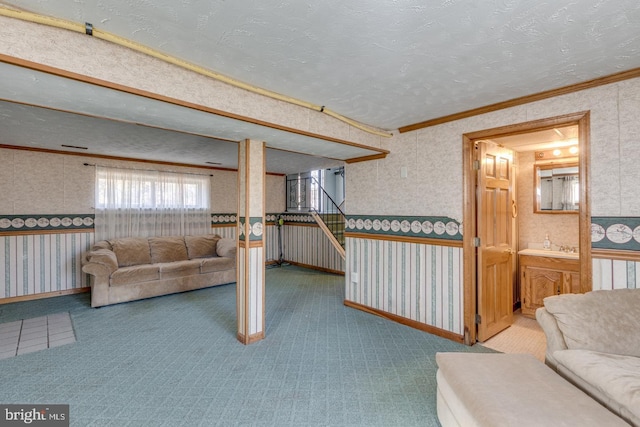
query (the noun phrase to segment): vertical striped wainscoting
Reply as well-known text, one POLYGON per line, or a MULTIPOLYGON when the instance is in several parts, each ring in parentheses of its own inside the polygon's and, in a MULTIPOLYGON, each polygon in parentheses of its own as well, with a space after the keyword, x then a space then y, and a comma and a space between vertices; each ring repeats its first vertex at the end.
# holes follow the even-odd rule
POLYGON ((238 317, 238 332, 240 340, 244 342, 245 334, 249 335, 247 340, 251 341, 257 338, 262 338, 264 333, 264 319, 265 315, 264 308, 264 256, 263 247, 245 247, 244 242, 239 247, 238 258, 238 268, 239 270, 237 286, 237 304, 247 304, 243 307, 238 307, 238 313, 243 314, 238 317), (261 337, 256 337, 257 333, 261 337))
POLYGON ((2 280, 0 288, 0 298, 18 297, 42 293, 70 290, 90 286, 86 276, 82 271, 81 259, 83 255, 91 246, 94 240, 94 232, 68 232, 52 234, 5 235, 0 236, 0 276, 2 280))
POLYGON ((237 226, 235 224, 232 226, 212 226, 211 232, 212 234, 216 234, 224 238, 236 239, 237 226))
POLYGON ((401 241, 357 238, 346 238, 347 266, 345 285, 345 297, 348 301, 459 335, 463 335, 463 310, 462 291, 463 271, 462 248, 401 241))
POLYGON ((273 223, 266 222, 265 231, 265 237, 264 241, 265 259, 267 263, 273 262, 279 260, 278 235, 278 227, 273 223))
POLYGON ((593 290, 600 290, 623 289, 627 288, 632 289, 640 289, 640 261, 619 259, 607 259, 594 257, 592 261, 593 267, 592 275, 593 279, 593 290))
MULTIPOLYGON (((318 268, 329 272, 342 273, 345 271, 345 262, 333 246, 320 227, 314 223, 291 223, 287 222, 283 227, 282 233, 284 260, 305 266, 318 268)), ((277 234, 274 235, 277 240, 277 234)))

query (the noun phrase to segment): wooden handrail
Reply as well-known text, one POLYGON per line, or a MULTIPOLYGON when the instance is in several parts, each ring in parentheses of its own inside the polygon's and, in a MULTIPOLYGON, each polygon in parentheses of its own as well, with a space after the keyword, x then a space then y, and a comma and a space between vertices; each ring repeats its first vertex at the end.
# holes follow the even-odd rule
POLYGON ((311 215, 323 231, 334 247, 338 252, 343 259, 346 259, 346 252, 344 247, 340 243, 335 236, 327 226, 323 220, 320 216, 316 211, 311 211, 311 215))

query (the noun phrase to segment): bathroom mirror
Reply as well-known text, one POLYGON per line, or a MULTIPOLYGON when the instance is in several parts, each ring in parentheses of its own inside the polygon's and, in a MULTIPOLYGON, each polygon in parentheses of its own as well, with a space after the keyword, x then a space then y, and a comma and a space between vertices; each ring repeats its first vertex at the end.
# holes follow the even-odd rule
POLYGON ((534 189, 534 212, 539 213, 578 213, 579 209, 579 171, 577 163, 534 165, 534 178, 535 182, 534 189))

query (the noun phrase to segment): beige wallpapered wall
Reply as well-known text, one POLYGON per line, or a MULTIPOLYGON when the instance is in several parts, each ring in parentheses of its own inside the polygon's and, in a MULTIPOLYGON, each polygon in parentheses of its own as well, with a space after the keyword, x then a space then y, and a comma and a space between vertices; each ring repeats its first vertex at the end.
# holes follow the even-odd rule
POLYGON ((320 113, 266 98, 231 87, 115 45, 80 34, 0 17, 0 52, 126 85, 288 126, 389 149, 392 153, 384 160, 347 165, 346 178, 348 199, 346 209, 348 214, 447 216, 458 220, 462 220, 462 135, 469 132, 581 111, 591 110, 591 203, 593 216, 640 216, 640 198, 635 194, 640 171, 637 167, 637 142, 640 137, 640 79, 634 79, 569 94, 415 131, 388 139, 366 134, 320 113), (401 167, 407 167, 407 178, 401 178, 401 167), (90 62, 84 61, 85 56, 93 58, 90 62))
POLYGON ((348 198, 347 214, 414 215, 442 215, 462 220, 462 160, 462 134, 486 129, 583 111, 591 110, 591 212, 593 216, 640 216, 640 198, 637 194, 637 183, 640 179, 640 168, 638 168, 640 131, 640 77, 616 83, 460 120, 399 135, 381 146, 393 151, 386 159, 373 162, 350 164, 347 169, 347 194, 362 196, 348 198), (401 167, 407 167, 407 178, 401 178, 401 167))
MULTIPOLYGON (((7 149, 0 149, 0 214, 13 215, 38 214, 80 214, 93 213, 95 187, 95 168, 82 165, 86 163, 128 168, 149 169, 202 174, 211 174, 211 212, 216 213, 235 213, 237 209, 237 197, 236 186, 237 172, 233 171, 211 170, 196 168, 178 167, 131 161, 118 161, 86 157, 7 149)), ((282 212, 285 208, 285 181, 283 176, 267 175, 266 212, 282 212)))

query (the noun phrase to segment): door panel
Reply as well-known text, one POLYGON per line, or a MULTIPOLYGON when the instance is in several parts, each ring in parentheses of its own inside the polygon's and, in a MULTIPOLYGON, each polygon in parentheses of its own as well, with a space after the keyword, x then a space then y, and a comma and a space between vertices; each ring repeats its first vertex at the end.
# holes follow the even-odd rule
POLYGON ((513 314, 513 283, 512 268, 513 256, 512 197, 511 180, 513 152, 490 142, 478 142, 476 153, 480 164, 478 183, 478 222, 477 227, 480 243, 478 250, 478 299, 477 304, 480 321, 478 325, 478 340, 484 341, 511 325, 513 314))
MULTIPOLYGON (((492 221, 495 214, 494 209, 497 204, 496 195, 495 191, 493 189, 489 189, 484 192, 484 198, 483 209, 484 213, 483 218, 487 218, 487 221, 492 221)), ((497 245, 496 238, 496 234, 488 230, 484 229, 485 230, 480 230, 480 236, 482 240, 482 244, 487 247, 493 247, 497 245)))
POLYGON ((544 298, 557 294, 562 285, 562 272, 541 268, 526 266, 523 270, 522 280, 525 281, 523 300, 523 311, 530 315, 534 315, 537 308, 542 307, 544 298))
POLYGON ((511 213, 509 209, 511 202, 510 192, 509 189, 497 188, 494 190, 496 193, 496 226, 496 245, 504 244, 511 247, 511 235, 512 231, 511 222, 508 220, 511 213))

